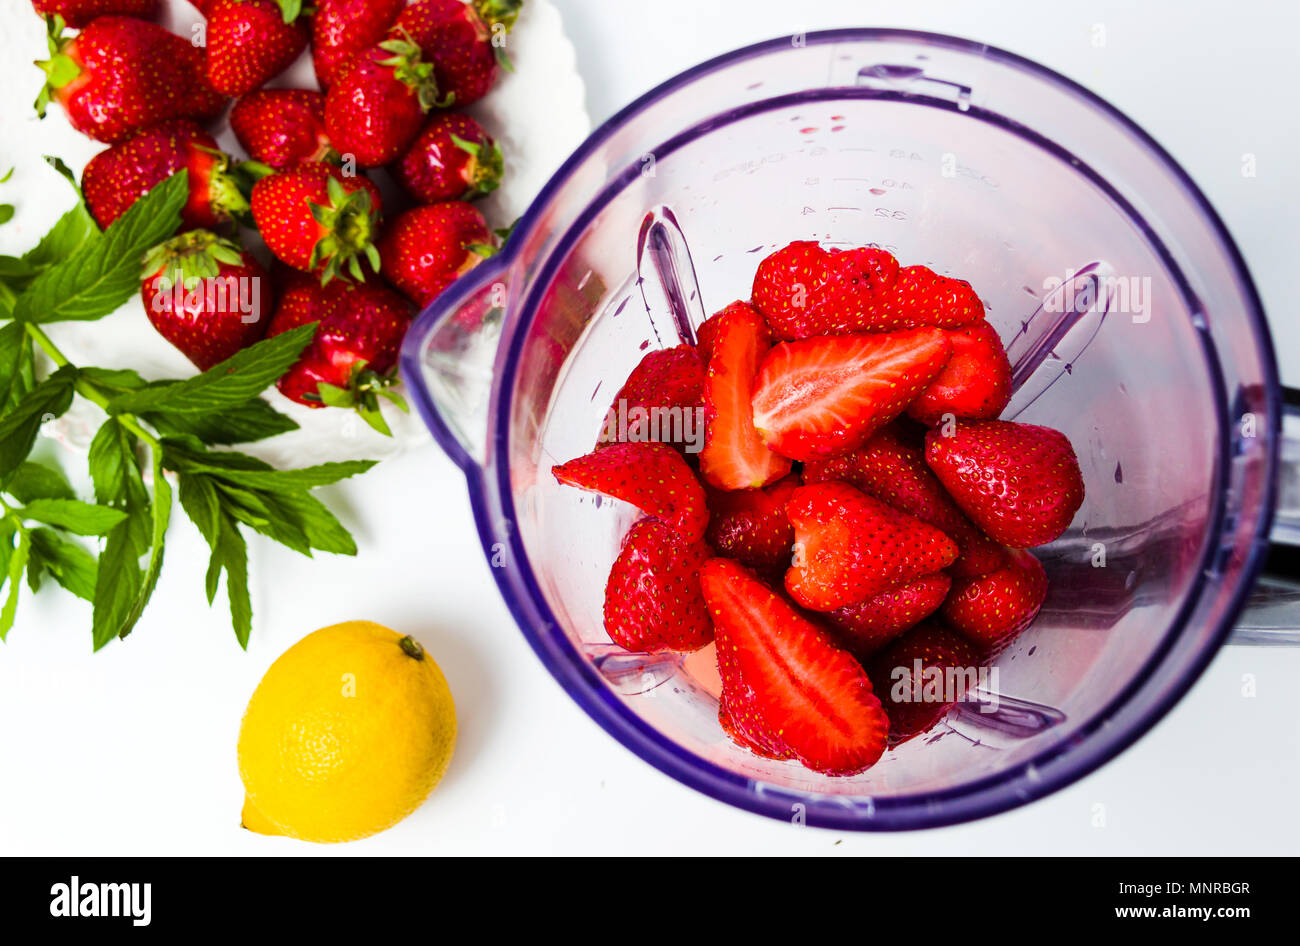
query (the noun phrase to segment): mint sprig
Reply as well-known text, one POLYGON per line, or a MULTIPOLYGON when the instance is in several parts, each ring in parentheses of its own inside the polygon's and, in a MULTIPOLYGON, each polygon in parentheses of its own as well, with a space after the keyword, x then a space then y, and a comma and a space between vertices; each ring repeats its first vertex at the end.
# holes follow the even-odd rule
MULTIPOLYGON (((174 497, 211 549, 204 590, 211 605, 224 576, 236 639, 246 647, 253 627, 245 527, 303 553, 356 554, 355 540, 311 491, 369 470, 374 462, 361 460, 285 471, 225 447, 294 430, 298 426, 259 397, 295 362, 314 336, 316 325, 305 325, 255 344, 193 378, 148 382, 134 371, 71 365, 42 326, 52 322, 97 319, 110 314, 139 292, 141 260, 149 249, 173 235, 188 191, 183 171, 154 188, 102 233, 80 200, 34 248, 22 257, 0 257, 0 595, 0 641, 14 625, 23 577, 34 593, 47 578, 92 604, 92 643, 96 650, 132 631, 146 608, 161 574, 174 497), (102 408, 105 417, 92 441, 87 460, 95 501, 82 501, 56 468, 30 459, 41 425, 66 412, 78 396, 102 408), (37 349, 54 365, 38 379, 37 349)), ((71 179, 61 161, 49 162, 71 179)))

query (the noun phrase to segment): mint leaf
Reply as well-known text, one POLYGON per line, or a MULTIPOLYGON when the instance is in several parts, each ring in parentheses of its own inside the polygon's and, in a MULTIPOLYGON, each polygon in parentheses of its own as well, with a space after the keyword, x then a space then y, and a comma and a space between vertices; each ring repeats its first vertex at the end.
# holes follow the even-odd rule
POLYGON ((90 504, 68 499, 38 499, 15 511, 16 515, 25 520, 32 520, 60 528, 81 535, 105 535, 126 518, 126 513, 110 507, 90 504))
POLYGON ((191 436, 207 445, 228 445, 254 442, 298 429, 299 425, 289 417, 279 412, 261 398, 254 398, 244 403, 212 414, 164 414, 148 412, 140 415, 160 433, 170 437, 191 436))
POLYGON ((226 574, 227 593, 234 631, 241 648, 246 649, 251 635, 252 610, 248 584, 247 561, 247 546, 235 523, 227 518, 222 521, 217 538, 217 546, 213 553, 213 559, 226 574))
POLYGON ((7 575, 8 596, 0 612, 0 642, 5 639, 14 622, 21 589, 21 581, 30 553, 30 538, 28 533, 24 531, 19 533, 18 545, 9 559, 7 575))
POLYGON ((234 484, 254 489, 270 491, 284 491, 307 490, 334 483, 365 472, 375 466, 377 461, 356 461, 334 462, 311 467, 290 470, 237 468, 223 465, 219 459, 220 453, 197 457, 188 454, 181 459, 174 451, 170 456, 177 460, 177 466, 192 472, 203 472, 215 474, 234 484))
POLYGON ((139 199, 103 233, 91 235, 68 256, 37 275, 17 299, 13 308, 13 319, 38 323, 72 320, 94 320, 110 314, 140 291, 140 259, 146 251, 171 236, 180 225, 180 212, 188 196, 187 171, 180 171, 139 199))
POLYGON ((46 465, 30 461, 19 464, 4 487, 4 491, 11 495, 21 503, 29 503, 39 499, 75 499, 75 493, 60 471, 46 465))
POLYGON ((134 539, 133 531, 129 521, 119 526, 110 533, 100 557, 93 599, 92 637, 94 650, 98 651, 121 632, 143 585, 143 578, 139 563, 142 550, 134 539))
POLYGON ((98 650, 132 626, 137 604, 146 585, 140 562, 141 557, 152 549, 156 530, 148 492, 145 488, 136 451, 136 440, 114 417, 101 426, 92 442, 89 455, 90 471, 98 503, 123 511, 127 517, 109 532, 100 559, 94 595, 92 635, 94 649, 98 650))
POLYGON ((34 366, 31 344, 22 325, 12 322, 0 327, 0 417, 5 414, 34 387, 34 366))
POLYGON ((41 425, 47 420, 62 415, 71 405, 75 375, 75 370, 65 366, 30 391, 0 420, 0 477, 8 476, 29 454, 41 425))
MULTIPOLYGON (((83 547, 62 537, 52 530, 40 528, 31 531, 32 558, 38 558, 45 571, 50 574, 59 585, 83 600, 93 601, 95 586, 97 578, 97 565, 95 557, 83 547)), ((29 576, 33 570, 29 564, 29 576)))
POLYGON ((310 323, 264 340, 239 352, 225 361, 191 379, 153 384, 113 399, 108 408, 110 413, 155 413, 176 414, 211 413, 246 404, 284 374, 297 360, 314 335, 317 323, 310 323))

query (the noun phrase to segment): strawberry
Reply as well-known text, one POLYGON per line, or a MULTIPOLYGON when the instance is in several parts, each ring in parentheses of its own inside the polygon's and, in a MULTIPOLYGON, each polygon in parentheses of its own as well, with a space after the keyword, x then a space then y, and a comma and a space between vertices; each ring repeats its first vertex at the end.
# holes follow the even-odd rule
POLYGON ((83 28, 96 18, 105 15, 117 15, 151 19, 156 16, 159 6, 158 0, 31 0, 35 12, 43 17, 59 15, 69 27, 78 29, 83 28))
POLYGON ((231 127, 240 143, 252 159, 279 170, 287 169, 302 163, 330 160, 336 157, 326 134, 324 122, 324 96, 318 91, 301 89, 264 89, 251 92, 239 99, 230 113, 231 127))
POLYGON ((1001 547, 986 536, 964 515, 926 464, 923 445, 913 446, 899 419, 881 429, 862 447, 844 456, 830 460, 809 462, 804 469, 804 482, 809 483, 843 480, 869 495, 942 531, 957 543, 960 555, 950 568, 954 576, 968 576, 988 573, 1000 567, 1004 558, 1001 547))
POLYGON ((405 5, 405 0, 317 0, 313 17, 311 42, 313 63, 316 75, 322 88, 328 87, 352 56, 382 40, 405 5))
POLYGON ((936 377, 951 356, 952 346, 943 331, 930 326, 888 334, 816 337, 776 345, 764 358, 754 384, 752 402, 754 426, 775 453, 797 460, 825 459, 845 454, 864 444, 876 430, 895 417, 936 377))
POLYGON ((832 482, 801 486, 786 505, 786 513, 795 531, 795 559, 784 580, 788 590, 797 603, 813 610, 830 611, 858 603, 887 590, 947 567, 957 555, 957 546, 941 531, 866 495, 847 484, 832 482))
POLYGON ((227 96, 240 96, 260 87, 287 68, 306 48, 309 38, 309 29, 305 18, 299 16, 303 5, 299 0, 214 0, 207 9, 206 73, 211 86, 227 96))
POLYGON ((272 307, 272 294, 268 275, 251 255, 207 230, 196 230, 169 240, 146 255, 142 294, 146 315, 157 330, 203 372, 261 339, 267 333, 272 307))
POLYGON ((954 352, 946 366, 933 381, 908 407, 907 414, 922 423, 935 424, 948 414, 961 418, 978 419, 995 419, 1008 404, 1012 393, 1010 364, 997 332, 988 322, 982 320, 946 332, 954 352))
POLYGON ((217 150, 217 142, 201 126, 187 119, 175 119, 150 127, 94 156, 83 171, 82 186, 91 214, 102 228, 106 228, 126 211, 135 201, 182 168, 188 172, 189 197, 181 213, 185 229, 216 228, 247 212, 249 206, 231 166, 231 159, 217 150))
POLYGON ((392 221, 385 231, 379 246, 385 278, 419 306, 425 306, 440 294, 456 278, 482 262, 481 250, 490 245, 491 237, 481 212, 466 203, 455 201, 409 209, 392 221))
POLYGON ((593 453, 554 467, 552 472, 559 483, 598 492, 635 505, 648 515, 661 520, 673 528, 689 543, 700 542, 705 532, 708 516, 703 489, 679 453, 667 445, 651 442, 636 442, 610 445, 593 453))
POLYGON ((607 581, 604 603, 604 623, 611 640, 629 651, 653 653, 668 651, 693 652, 713 640, 713 629, 700 587, 699 570, 712 552, 703 542, 688 543, 670 527, 656 520, 648 519, 636 523, 628 533, 607 581))
MULTIPOLYGON (((695 331, 697 352, 703 364, 707 366, 711 359, 716 339, 717 330, 727 309, 725 309, 707 318, 695 331)), ((732 305, 739 305, 744 303, 736 303, 732 305)))
POLYGON ((396 293, 377 285, 334 282, 325 286, 305 274, 290 270, 283 275, 279 302, 268 333, 273 336, 310 322, 319 322, 314 338, 295 365, 277 382, 281 393, 299 403, 315 408, 329 406, 355 409, 362 418, 382 433, 390 433, 379 410, 378 397, 385 397, 402 406, 401 399, 386 389, 396 380, 395 370, 400 347, 411 320, 411 306, 396 293))
POLYGON ((701 473, 710 484, 721 489, 758 488, 776 481, 790 472, 791 462, 769 450, 754 427, 750 398, 758 366, 768 349, 769 339, 767 328, 756 312, 746 303, 734 302, 716 316, 717 322, 711 340, 711 353, 704 388, 706 439, 700 458, 701 473))
POLYGON ((969 643, 936 623, 924 622, 908 631, 868 661, 866 667, 873 688, 890 720, 889 745, 896 745, 930 729, 959 701, 978 686, 979 657, 969 643))
POLYGON ((771 742, 765 744, 754 741, 737 727, 725 702, 720 700, 718 717, 720 726, 726 735, 738 745, 762 757, 771 759, 782 760, 791 758, 788 750, 771 742))
POLYGON ((685 446, 688 420, 693 432, 702 400, 704 369, 694 349, 687 344, 672 348, 655 350, 648 352, 632 372, 613 400, 600 436, 600 443, 653 440, 685 446), (680 423, 673 420, 674 415, 681 418, 680 423))
POLYGON ((1042 563, 1028 551, 1008 550, 1003 568, 983 576, 956 580, 940 612, 946 624, 981 650, 995 652, 1002 649, 1032 624, 1046 596, 1048 583, 1042 563))
POLYGON ((450 112, 441 112, 430 116, 423 129, 392 169, 397 180, 412 197, 422 203, 475 198, 488 194, 499 186, 504 170, 504 159, 501 149, 476 120, 465 114, 450 112))
POLYGON ((700 571, 703 594, 714 622, 723 705, 734 729, 769 755, 795 758, 810 769, 830 775, 852 775, 871 767, 884 751, 889 723, 862 667, 850 654, 836 646, 828 633, 801 614, 739 564, 726 559, 710 559, 700 571))
POLYGON ((768 571, 789 565, 795 535, 785 511, 786 505, 800 485, 798 475, 791 475, 763 489, 732 491, 722 491, 706 487, 710 517, 706 538, 719 555, 735 559, 758 571, 768 571))
POLYGON ((391 162, 404 152, 420 131, 426 113, 436 105, 442 105, 431 64, 421 60, 419 49, 407 39, 395 38, 366 48, 352 57, 338 73, 326 94, 325 121, 330 140, 341 154, 352 157, 361 167, 375 167, 391 162))
POLYGON ((967 282, 938 275, 924 266, 900 267, 894 257, 884 250, 868 247, 846 250, 826 250, 813 241, 795 241, 765 258, 757 269, 752 291, 752 302, 771 327, 775 338, 788 341, 819 335, 833 335, 901 330, 928 325, 951 328, 983 319, 983 306, 967 282))
POLYGON ((62 37, 62 21, 57 17, 49 18, 49 59, 36 63, 46 74, 47 80, 36 102, 37 113, 43 117, 50 100, 62 105, 73 127, 89 137, 111 144, 125 140, 138 130, 176 117, 204 121, 215 117, 224 109, 225 99, 207 84, 202 70, 203 52, 185 39, 147 21, 124 16, 100 16, 71 38, 62 37))
POLYGON ((251 200, 252 215, 268 247, 281 261, 295 268, 320 275, 325 283, 346 273, 359 281, 364 279, 363 258, 377 271, 381 261, 373 240, 382 210, 379 191, 365 176, 347 176, 335 166, 318 162, 305 164, 262 178, 253 188, 251 200))
POLYGON ((992 539, 1011 548, 1027 548, 1051 542, 1066 530, 1082 504, 1085 493, 1080 466, 1069 441, 1061 432, 1046 427, 1006 421, 959 422, 948 437, 941 428, 926 436, 926 462, 963 511, 992 539))
POLYGON ((501 65, 509 66, 504 53, 504 37, 514 22, 522 5, 522 0, 417 0, 400 14, 390 34, 410 38, 421 50, 426 60, 435 63, 439 90, 456 106, 466 106, 483 97, 495 82, 501 65))
POLYGON ((854 655, 863 660, 937 610, 949 592, 951 578, 941 572, 922 577, 902 586, 880 593, 859 603, 832 611, 827 616, 835 634, 854 655))

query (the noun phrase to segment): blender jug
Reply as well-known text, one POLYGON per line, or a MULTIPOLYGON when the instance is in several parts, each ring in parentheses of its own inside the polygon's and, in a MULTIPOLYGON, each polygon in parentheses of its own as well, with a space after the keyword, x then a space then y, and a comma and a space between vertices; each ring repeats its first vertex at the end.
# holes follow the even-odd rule
MULTIPOLYGON (((839 828, 885 830, 953 823, 1013 807, 1079 778, 1133 742, 1187 690, 1234 626, 1265 557, 1278 489, 1283 406, 1271 346, 1256 293, 1236 248, 1202 194, 1165 152, 1129 120, 1073 82, 1012 54, 951 37, 892 30, 842 30, 769 41, 707 62, 652 91, 597 130, 553 177, 500 253, 457 282, 420 317, 407 339, 402 368, 420 412, 467 477, 485 555, 523 635, 572 697, 611 734, 658 768, 715 798, 774 817, 839 828), (749 754, 726 738, 717 721, 718 682, 710 648, 691 656, 630 654, 611 644, 602 626, 603 585, 635 509, 554 483, 550 468, 593 449, 611 399, 648 348, 678 345, 709 314, 748 294, 762 256, 796 238, 843 246, 870 244, 973 283, 1010 353, 1017 391, 1004 417, 1056 427, 1071 438, 1083 469, 1088 497, 1067 534, 1037 552, 1050 574, 1050 593, 1036 624, 998 658, 996 689, 981 688, 928 734, 897 747, 859 776, 838 779, 749 754)), ((1287 641, 1292 589, 1275 584, 1249 635, 1260 641, 1287 641)), ((1288 499, 1278 533, 1294 527, 1288 499)))

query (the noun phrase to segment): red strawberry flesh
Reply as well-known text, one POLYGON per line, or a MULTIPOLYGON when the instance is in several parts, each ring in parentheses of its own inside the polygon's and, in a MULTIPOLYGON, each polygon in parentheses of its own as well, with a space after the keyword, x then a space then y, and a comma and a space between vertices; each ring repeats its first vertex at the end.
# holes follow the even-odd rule
POLYGON ((847 652, 836 646, 827 632, 811 622, 739 564, 725 559, 708 560, 701 570, 702 588, 715 628, 719 669, 723 685, 722 701, 735 729, 772 755, 791 755, 812 770, 832 775, 854 775, 872 766, 883 752, 889 723, 860 664, 847 652))
POLYGON ((840 456, 864 444, 876 430, 900 414, 940 371, 950 358, 952 346, 942 329, 927 327, 889 334, 818 337, 776 345, 764 358, 756 380, 752 400, 753 424, 772 451, 792 459, 805 461, 840 456))

